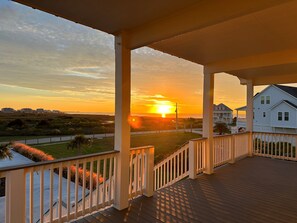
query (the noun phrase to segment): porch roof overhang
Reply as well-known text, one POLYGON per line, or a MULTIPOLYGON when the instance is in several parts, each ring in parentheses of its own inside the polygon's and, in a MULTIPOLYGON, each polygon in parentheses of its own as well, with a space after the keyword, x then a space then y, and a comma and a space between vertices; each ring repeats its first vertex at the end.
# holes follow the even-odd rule
POLYGON ((20 3, 52 14, 102 31, 116 36, 124 31, 128 37, 128 48, 133 49, 145 46, 203 65, 206 73, 212 73, 225 72, 236 76, 241 79, 241 83, 245 85, 245 80, 252 80, 254 85, 259 85, 281 83, 297 83, 297 31, 296 27, 297 21, 297 1, 291 0, 259 0, 255 1, 219 0, 165 0, 161 1, 155 0, 148 1, 142 0, 119 1, 115 0, 106 1, 90 0, 83 1, 79 0, 13 0, 20 3))

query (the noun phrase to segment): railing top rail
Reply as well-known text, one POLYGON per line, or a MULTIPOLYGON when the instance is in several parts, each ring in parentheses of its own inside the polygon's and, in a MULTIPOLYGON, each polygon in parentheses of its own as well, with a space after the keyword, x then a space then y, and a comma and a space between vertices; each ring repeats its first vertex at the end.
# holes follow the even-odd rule
POLYGON ((250 134, 249 130, 248 132, 243 132, 231 134, 219 135, 213 136, 213 138, 226 137, 235 136, 239 135, 243 135, 250 134))
POLYGON ((293 136, 297 136, 297 134, 295 133, 280 133, 266 132, 254 132, 252 133, 260 134, 264 134, 279 135, 286 135, 293 136))
POLYGON ((136 150, 149 149, 155 147, 151 145, 147 145, 149 146, 142 146, 138 147, 130 148, 130 151, 136 150))
MULTIPOLYGON (((207 140, 207 138, 203 137, 199 138, 197 138, 189 140, 190 141, 200 141, 207 140)), ((186 144, 189 142, 185 143, 186 144)))
POLYGON ((41 166, 46 165, 48 165, 60 163, 74 161, 90 158, 95 157, 107 155, 119 153, 119 151, 113 150, 111 151, 103 152, 77 156, 66 158, 39 162, 27 164, 18 165, 16 166, 12 166, 8 167, 0 168, 0 172, 3 172, 15 170, 24 169, 41 166))

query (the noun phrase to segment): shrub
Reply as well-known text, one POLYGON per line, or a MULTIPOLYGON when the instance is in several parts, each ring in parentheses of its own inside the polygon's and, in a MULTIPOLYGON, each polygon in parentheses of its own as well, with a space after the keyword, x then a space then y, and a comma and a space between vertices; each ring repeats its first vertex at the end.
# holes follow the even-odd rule
POLYGON ((45 161, 54 160, 54 158, 52 156, 47 154, 40 150, 29 146, 25 144, 19 143, 13 143, 12 146, 13 150, 30 159, 36 162, 45 161))
POLYGON ((10 127, 23 128, 25 124, 21 119, 16 119, 12 121, 7 124, 7 127, 10 127))
MULTIPOLYGON (((30 159, 36 162, 55 160, 52 156, 47 154, 40 150, 21 143, 13 143, 12 146, 13 150, 30 159)), ((99 174, 98 178, 96 173, 93 173, 93 182, 92 189, 96 188, 97 182, 98 179, 100 184, 103 182, 103 178, 99 174)), ((83 170, 80 166, 78 170, 78 174, 79 184, 82 185, 83 183, 83 170)), ((76 166, 72 166, 70 167, 71 177, 71 181, 75 181, 76 166)), ((90 171, 86 171, 86 186, 89 190, 90 188, 90 171)), ((67 168, 63 168, 63 177, 67 179, 67 168)), ((59 172, 58 169, 53 170, 57 173, 59 172)))

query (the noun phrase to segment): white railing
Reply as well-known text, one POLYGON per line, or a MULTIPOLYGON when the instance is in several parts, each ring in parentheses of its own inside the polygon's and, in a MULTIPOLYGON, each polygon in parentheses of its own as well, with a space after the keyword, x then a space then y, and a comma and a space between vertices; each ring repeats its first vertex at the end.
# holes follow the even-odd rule
POLYGON ((6 188, 5 195, 6 203, 5 207, 6 211, 5 216, 6 222, 24 222, 24 218, 28 222, 63 222, 72 220, 98 209, 113 204, 114 194, 114 183, 117 151, 103 153, 84 156, 31 164, 19 167, 1 169, 0 177, 6 177, 6 188))
POLYGON ((178 150, 169 156, 159 163, 154 166, 154 190, 157 190, 161 188, 165 187, 174 183, 189 175, 188 162, 189 146, 188 142, 178 150))
POLYGON ((151 196, 153 192, 153 172, 148 170, 152 170, 154 165, 154 147, 152 146, 147 146, 143 147, 140 147, 131 149, 130 151, 129 178, 129 197, 131 198, 140 195, 144 194, 147 196, 151 196))
POLYGON ((286 160, 292 160, 297 161, 296 151, 297 139, 297 135, 295 134, 286 134, 270 133, 266 133, 254 132, 253 135, 253 154, 257 156, 269 157, 274 158, 286 160))
POLYGON ((197 174, 203 173, 203 172, 205 169, 205 156, 206 144, 207 140, 205 138, 201 138, 199 139, 195 139, 190 141, 189 144, 189 177, 193 179, 197 176, 197 174))
MULTIPOLYGON (((0 198, 0 206, 3 207, 0 214, 0 222, 8 222, 12 223, 17 222, 67 222, 92 212, 111 205, 114 203, 117 168, 118 151, 109 151, 111 152, 100 153, 58 160, 36 163, 13 167, 4 168, 0 170, 0 178, 5 178, 5 197, 0 198)), ((153 192, 153 176, 154 154, 154 147, 149 146, 147 147, 141 147, 130 150, 130 182, 128 194, 130 198, 143 194, 147 196, 152 196, 153 192)))
POLYGON ((192 174, 202 173, 204 169, 205 151, 205 145, 206 139, 202 139, 192 140, 188 143, 185 144, 179 149, 159 163, 155 165, 154 170, 154 191, 170 185, 188 176, 189 176, 190 165, 193 165, 194 167, 192 174), (195 161, 189 162, 190 155, 190 144, 191 146, 191 154, 195 161))
POLYGON ((248 156, 249 148, 249 138, 251 133, 247 132, 243 133, 240 133, 232 135, 233 139, 232 138, 233 142, 234 154, 234 159, 242 158, 248 156))
POLYGON ((217 167, 227 163, 231 161, 231 155, 232 139, 232 135, 227 135, 223 136, 218 136, 214 137, 213 141, 214 155, 214 167, 217 167))

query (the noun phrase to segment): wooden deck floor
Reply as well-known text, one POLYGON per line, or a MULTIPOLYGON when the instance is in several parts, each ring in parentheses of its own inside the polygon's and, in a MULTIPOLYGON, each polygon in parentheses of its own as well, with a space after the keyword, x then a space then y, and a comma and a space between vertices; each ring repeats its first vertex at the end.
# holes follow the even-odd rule
POLYGON ((195 180, 186 179, 171 186, 157 191, 152 198, 140 197, 130 202, 130 206, 127 210, 119 211, 113 208, 110 208, 76 221, 81 223, 114 222, 208 222, 241 222, 297 222, 297 162, 283 161, 257 157, 252 158, 247 158, 232 165, 228 165, 217 169, 213 175, 201 175, 195 180))

